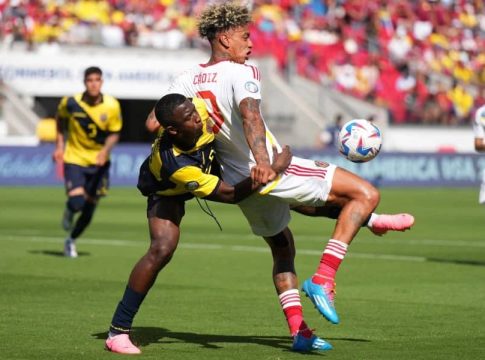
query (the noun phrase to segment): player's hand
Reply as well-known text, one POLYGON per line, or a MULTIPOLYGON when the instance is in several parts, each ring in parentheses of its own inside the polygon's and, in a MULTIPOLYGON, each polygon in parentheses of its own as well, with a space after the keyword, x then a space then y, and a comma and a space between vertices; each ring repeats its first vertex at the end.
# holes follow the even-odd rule
POLYGON ((258 164, 252 168, 251 171, 251 177, 253 181, 261 184, 264 185, 271 181, 272 181, 276 178, 277 174, 273 169, 270 164, 258 164))
POLYGON ((273 170, 277 173, 281 173, 285 171, 290 164, 292 159, 293 155, 289 146, 285 145, 282 150, 281 153, 278 153, 276 148, 273 148, 273 161, 272 166, 273 170))
POLYGON ((52 158, 54 162, 58 163, 62 163, 63 161, 63 154, 64 152, 62 148, 57 148, 56 146, 56 148, 52 154, 52 158))
POLYGON ((101 167, 105 165, 108 159, 109 155, 107 151, 103 150, 101 150, 98 154, 96 158, 96 165, 101 167))

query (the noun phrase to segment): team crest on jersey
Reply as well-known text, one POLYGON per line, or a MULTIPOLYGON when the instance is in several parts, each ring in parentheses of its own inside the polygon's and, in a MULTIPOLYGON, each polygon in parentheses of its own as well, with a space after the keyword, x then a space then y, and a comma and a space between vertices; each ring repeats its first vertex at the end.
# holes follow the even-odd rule
POLYGON ((185 184, 185 186, 186 190, 190 191, 194 191, 195 190, 199 187, 199 183, 196 181, 191 181, 185 184))
POLYGON ((321 161, 314 161, 315 165, 319 167, 325 168, 329 166, 329 164, 325 162, 321 161))
POLYGON ((253 93, 255 93, 259 91, 258 85, 255 83, 251 81, 249 81, 245 83, 245 89, 250 92, 253 93))
POLYGON ((108 117, 107 114, 103 113, 102 115, 101 113, 100 120, 104 122, 106 121, 108 117))

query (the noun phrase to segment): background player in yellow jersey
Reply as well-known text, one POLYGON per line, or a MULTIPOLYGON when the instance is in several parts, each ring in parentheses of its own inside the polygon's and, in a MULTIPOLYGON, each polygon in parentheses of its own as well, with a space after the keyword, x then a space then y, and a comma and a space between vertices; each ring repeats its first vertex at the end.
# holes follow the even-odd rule
POLYGON ((110 153, 119 139, 119 133, 122 127, 122 120, 119 102, 114 97, 101 93, 103 81, 101 68, 96 67, 88 67, 84 73, 85 92, 72 96, 64 97, 58 106, 56 147, 53 154, 53 159, 57 162, 63 162, 66 192, 68 196, 62 222, 63 229, 71 232, 64 243, 64 255, 70 257, 78 257, 75 242, 90 223, 97 204, 100 197, 106 195, 109 183, 110 153), (77 212, 81 212, 74 225, 74 217, 77 212))
MULTIPOLYGON (((106 348, 113 352, 128 354, 137 354, 141 352, 129 339, 129 334, 134 317, 161 269, 170 261, 177 247, 180 234, 180 224, 185 212, 185 201, 195 196, 202 198, 225 203, 235 203, 246 197, 259 188, 259 184, 253 182, 249 176, 233 186, 222 181, 218 176, 211 174, 214 155, 213 145, 214 135, 204 101, 196 98, 189 99, 179 94, 169 94, 159 99, 153 112, 162 126, 152 147, 152 153, 141 166, 138 187, 147 198, 147 212, 149 231, 151 239, 150 246, 146 254, 135 265, 130 275, 128 283, 122 298, 115 311, 110 328, 109 336, 106 342, 106 348)), ((291 154, 287 146, 281 153, 276 155, 272 167, 277 174, 285 170, 291 161, 291 154)))

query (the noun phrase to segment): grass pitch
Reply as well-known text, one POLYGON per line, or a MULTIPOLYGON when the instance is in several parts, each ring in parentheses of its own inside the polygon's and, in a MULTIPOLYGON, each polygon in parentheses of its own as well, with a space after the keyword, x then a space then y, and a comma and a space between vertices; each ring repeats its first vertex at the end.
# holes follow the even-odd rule
MULTIPOLYGON (((133 339, 142 347, 142 359, 295 359, 322 357, 336 359, 482 359, 485 349, 485 208, 477 205, 477 189, 383 189, 379 212, 412 212, 416 217, 416 225, 412 231, 375 237, 365 228, 359 233, 339 271, 336 306, 341 318, 341 325, 332 325, 319 316, 307 298, 302 298, 306 320, 320 336, 331 342, 335 349, 324 353, 297 354, 289 351, 291 343, 272 283, 270 254, 263 240, 250 234, 248 225, 236 207, 209 203, 224 228, 221 233, 214 222, 199 209, 195 201, 189 202, 182 228, 181 242, 174 259, 160 275, 134 322, 133 339)), ((64 234, 59 225, 65 199, 62 188, 5 188, 0 188, 0 359, 113 359, 120 356, 103 350, 106 334, 114 309, 122 294, 131 268, 148 246, 144 199, 134 189, 116 188, 101 202, 91 226, 78 241, 79 259, 62 258, 64 234)), ((333 220, 308 218, 294 213, 291 225, 297 244, 297 268, 302 281, 314 272, 333 225, 333 220)))

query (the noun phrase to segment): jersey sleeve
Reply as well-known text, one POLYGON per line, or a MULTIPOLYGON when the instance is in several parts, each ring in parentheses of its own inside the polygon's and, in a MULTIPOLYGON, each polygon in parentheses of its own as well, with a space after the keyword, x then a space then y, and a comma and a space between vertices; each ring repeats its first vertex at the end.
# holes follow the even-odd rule
POLYGON ((243 99, 247 98, 251 98, 259 100, 261 99, 261 91, 260 74, 259 70, 256 66, 252 65, 239 65, 238 63, 237 70, 233 72, 233 79, 232 83, 234 94, 235 101, 238 106, 243 99))
POLYGON ((183 185, 186 190, 190 192, 197 197, 201 198, 210 195, 217 187, 219 183, 220 179, 216 176, 209 174, 204 173, 201 169, 195 166, 186 166, 181 168, 175 172, 170 176, 170 181, 179 184, 183 185))
POLYGON ((111 112, 110 121, 108 127, 108 131, 113 132, 120 132, 122 127, 122 117, 120 104, 118 100, 114 99, 113 98, 113 102, 111 112))
POLYGON ((485 124, 485 106, 482 106, 476 111, 474 120, 473 125, 474 137, 484 139, 485 137, 485 128, 484 130, 485 124))

